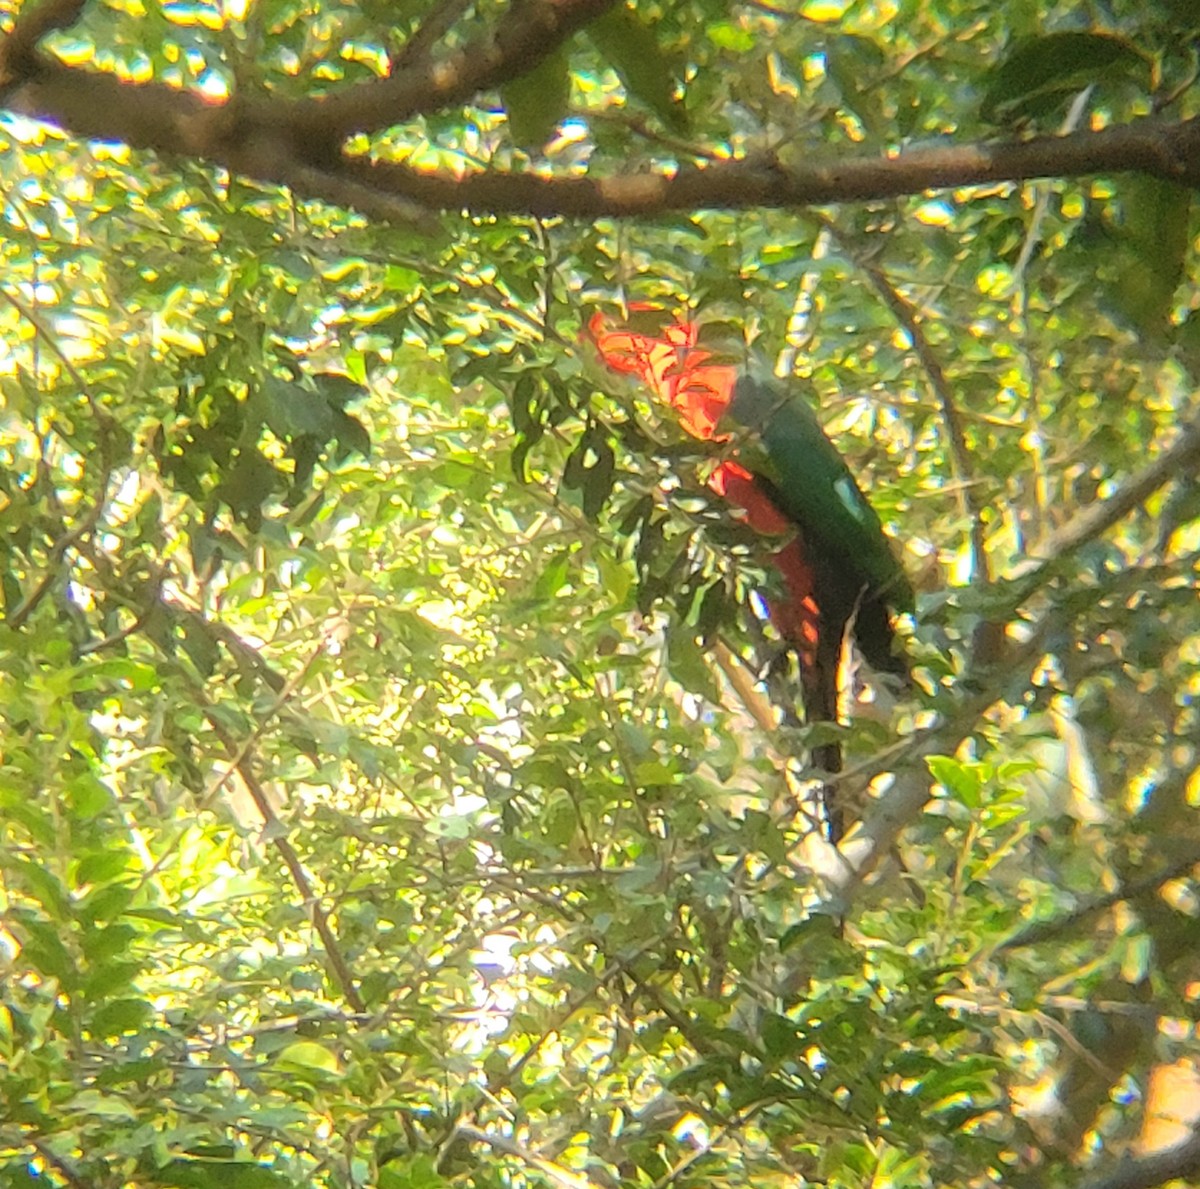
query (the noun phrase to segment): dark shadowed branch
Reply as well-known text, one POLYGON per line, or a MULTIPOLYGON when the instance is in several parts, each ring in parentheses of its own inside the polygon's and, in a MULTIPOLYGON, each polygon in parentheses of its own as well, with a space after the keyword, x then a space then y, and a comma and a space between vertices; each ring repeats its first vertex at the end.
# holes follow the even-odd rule
POLYGON ((1194 1133, 1187 1140, 1164 1151, 1119 1162, 1110 1171, 1083 1181, 1079 1189, 1152 1189, 1167 1182, 1194 1178, 1200 1171, 1200 1134, 1194 1133))

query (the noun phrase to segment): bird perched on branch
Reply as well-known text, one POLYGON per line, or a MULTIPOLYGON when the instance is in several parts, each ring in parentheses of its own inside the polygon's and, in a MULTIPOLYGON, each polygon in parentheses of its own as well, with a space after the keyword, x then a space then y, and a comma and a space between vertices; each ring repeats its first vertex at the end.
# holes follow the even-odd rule
MULTIPOLYGON (((893 648, 892 612, 912 612, 914 592, 885 535, 878 517, 794 381, 751 375, 701 346, 695 322, 669 319, 645 305, 629 307, 640 324, 647 318, 658 323, 648 330, 616 325, 600 312, 591 318, 588 329, 606 366, 638 376, 659 399, 675 410, 684 429, 698 439, 730 443, 729 453, 709 475, 708 486, 729 503, 752 530, 769 540, 769 556, 781 579, 779 591, 766 600, 773 625, 797 657, 806 721, 838 723, 839 668, 848 631, 872 669, 907 677, 907 665, 893 648)), ((813 748, 812 763, 829 774, 842 770, 841 744, 833 740, 813 748)), ((830 841, 839 841, 845 819, 826 784, 823 797, 830 841)))

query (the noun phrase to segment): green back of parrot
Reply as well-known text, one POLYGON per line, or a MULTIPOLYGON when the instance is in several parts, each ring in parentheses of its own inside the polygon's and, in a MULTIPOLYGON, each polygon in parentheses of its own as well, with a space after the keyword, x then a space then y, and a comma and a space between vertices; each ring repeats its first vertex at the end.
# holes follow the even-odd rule
POLYGON ((846 463, 820 425, 814 413, 802 396, 788 392, 781 381, 764 382, 749 376, 739 377, 727 416, 741 437, 738 458, 746 468, 768 480, 775 489, 773 495, 781 510, 799 526, 808 545, 842 566, 897 610, 912 611, 915 603, 912 587, 890 547, 878 516, 857 484, 846 463))

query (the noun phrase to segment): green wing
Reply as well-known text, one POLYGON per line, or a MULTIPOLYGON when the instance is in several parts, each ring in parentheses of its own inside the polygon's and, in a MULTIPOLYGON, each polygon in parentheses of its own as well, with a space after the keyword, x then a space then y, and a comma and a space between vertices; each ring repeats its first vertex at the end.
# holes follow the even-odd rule
POLYGON ((745 375, 738 379, 727 415, 742 432, 751 431, 761 447, 757 453, 749 440, 739 452, 739 461, 768 482, 781 509, 801 528, 806 544, 855 577, 899 611, 913 611, 913 589, 889 545, 880 520, 862 492, 841 455, 824 432, 811 408, 801 397, 788 393, 779 382, 766 383, 745 375))

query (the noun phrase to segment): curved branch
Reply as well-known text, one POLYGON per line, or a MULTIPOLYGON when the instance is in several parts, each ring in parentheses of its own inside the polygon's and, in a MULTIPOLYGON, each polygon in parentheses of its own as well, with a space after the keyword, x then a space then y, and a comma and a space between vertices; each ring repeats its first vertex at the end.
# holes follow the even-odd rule
POLYGON ((84 0, 45 0, 0 46, 0 84, 16 92, 8 104, 15 110, 51 121, 80 136, 122 140, 134 147, 198 156, 269 181, 280 181, 272 170, 260 174, 247 164, 257 159, 289 159, 328 166, 338 160, 338 147, 347 136, 391 128, 421 113, 435 112, 467 101, 533 69, 568 38, 612 7, 616 0, 518 0, 493 31, 435 61, 429 51, 459 10, 450 4, 416 35, 411 55, 401 55, 402 67, 392 76, 301 99, 243 97, 217 104, 160 83, 125 83, 108 73, 68 67, 36 53, 36 42, 51 29, 66 27, 77 19, 84 0))
POLYGON ((1140 505, 1166 483, 1178 476, 1194 473, 1200 468, 1200 417, 1181 424, 1179 436, 1169 447, 1128 480, 1110 497, 1089 506, 1032 550, 1032 558, 1019 567, 1014 578, 1047 571, 1064 555, 1095 539, 1140 505))
POLYGON ((589 218, 660 214, 675 211, 797 207, 888 199, 932 190, 1030 179, 1132 171, 1200 185, 1200 118, 1170 123, 1148 118, 1105 130, 998 143, 915 150, 890 156, 867 156, 802 167, 785 167, 774 159, 745 159, 720 164, 682 167, 673 175, 646 173, 560 178, 489 171, 460 180, 392 164, 350 160, 342 167, 363 184, 391 194, 400 194, 427 208, 497 214, 525 214, 589 218))
POLYGON ((86 0, 43 0, 40 4, 27 6, 22 9, 14 26, 0 48, 0 87, 5 87, 38 69, 37 46, 41 39, 53 30, 68 28, 80 18, 86 0))
POLYGON ((612 7, 616 0, 517 0, 490 35, 476 40, 436 61, 418 53, 413 68, 401 70, 390 78, 362 83, 323 96, 270 104, 270 121, 304 137, 339 141, 352 134, 377 131, 397 125, 419 113, 437 111, 462 102, 529 72, 573 34, 612 7))
POLYGON ((1093 1177, 1083 1182, 1080 1189, 1152 1189, 1167 1182, 1194 1178, 1200 1171, 1200 1133, 1194 1133, 1183 1142, 1160 1152, 1119 1162, 1107 1173, 1093 1177))

